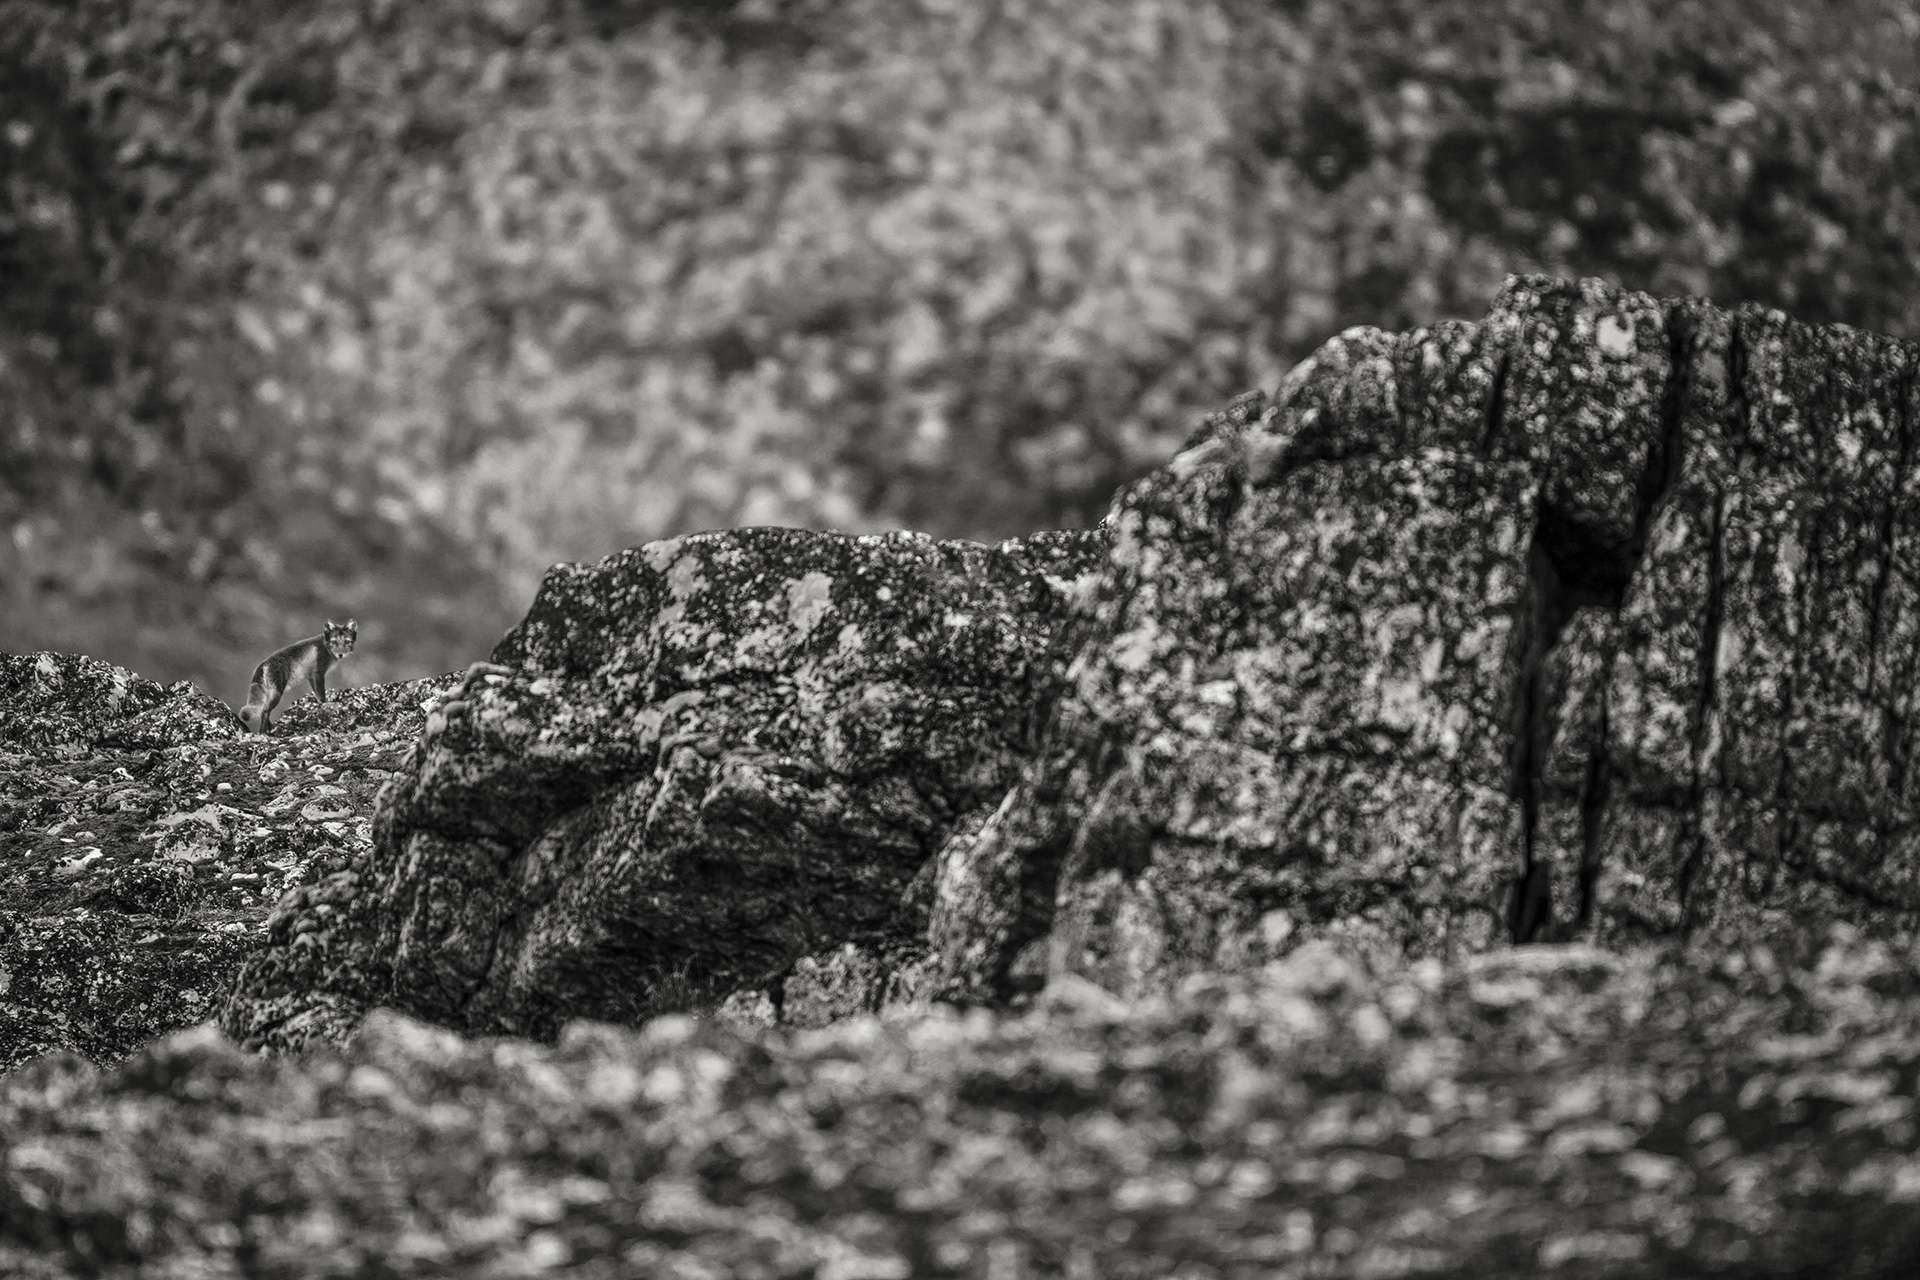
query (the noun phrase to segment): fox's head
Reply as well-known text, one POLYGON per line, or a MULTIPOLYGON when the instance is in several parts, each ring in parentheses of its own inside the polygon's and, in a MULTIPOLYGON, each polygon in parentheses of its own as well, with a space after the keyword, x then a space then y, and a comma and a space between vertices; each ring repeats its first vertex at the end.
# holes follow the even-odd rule
POLYGON ((357 620, 350 619, 344 623, 336 623, 330 620, 326 622, 323 642, 330 653, 336 658, 342 658, 353 651, 357 637, 357 620))

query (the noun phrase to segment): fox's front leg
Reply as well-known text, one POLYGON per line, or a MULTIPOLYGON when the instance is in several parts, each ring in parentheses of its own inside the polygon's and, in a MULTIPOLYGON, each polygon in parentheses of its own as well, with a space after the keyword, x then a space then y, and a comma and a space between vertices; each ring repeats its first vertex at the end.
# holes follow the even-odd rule
POLYGON ((318 701, 324 704, 327 700, 325 674, 316 667, 309 678, 310 685, 318 701))

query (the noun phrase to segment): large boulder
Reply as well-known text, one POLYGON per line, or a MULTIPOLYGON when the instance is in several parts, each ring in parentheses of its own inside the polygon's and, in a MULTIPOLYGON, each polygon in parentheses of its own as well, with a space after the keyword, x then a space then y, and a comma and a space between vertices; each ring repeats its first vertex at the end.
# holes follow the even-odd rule
POLYGON ((1289 375, 1274 397, 1249 396, 1209 423, 1177 458, 1118 499, 1095 614, 1041 765, 941 867, 931 928, 947 989, 1002 1000, 1055 974, 1079 974, 1125 994, 1250 958, 1328 930, 1363 934, 1398 955, 1448 954, 1581 932, 1603 940, 1680 936, 1707 925, 1763 931, 1841 919, 1897 933, 1920 922, 1920 856, 1913 837, 1916 662, 1920 660, 1920 395, 1912 346, 1840 327, 1800 326, 1782 315, 1528 277, 1511 280, 1486 319, 1394 334, 1350 329, 1289 375))
POLYGON ((407 768, 383 798, 370 861, 355 881, 311 886, 283 904, 223 1015, 228 1032, 248 1045, 282 1050, 344 1034, 370 1005, 385 1004, 464 1029, 552 1036, 570 1016, 623 1021, 765 985, 778 1000, 797 961, 850 944, 902 971, 923 951, 932 866, 946 841, 975 831, 1027 763, 1063 676, 1077 600, 1090 595, 1104 540, 1098 532, 1046 534, 993 546, 903 534, 861 536, 754 528, 664 541, 549 573, 529 613, 433 717, 407 768))

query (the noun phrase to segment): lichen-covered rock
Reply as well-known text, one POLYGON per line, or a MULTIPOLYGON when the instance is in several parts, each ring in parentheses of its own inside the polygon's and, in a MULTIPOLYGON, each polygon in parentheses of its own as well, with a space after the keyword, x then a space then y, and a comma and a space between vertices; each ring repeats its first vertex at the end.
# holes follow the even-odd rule
POLYGON ((1135 991, 1222 963, 1276 909, 1303 930, 1365 932, 1410 955, 1448 953, 1587 930, 1597 937, 1665 936, 1719 921, 1752 927, 1840 918, 1901 932, 1920 922, 1920 862, 1911 837, 1914 682, 1919 655, 1920 411, 1913 347, 1846 329, 1799 326, 1776 312, 1660 300, 1598 284, 1515 278, 1480 324, 1448 323, 1403 334, 1348 330, 1289 375, 1272 400, 1251 396, 1210 422, 1181 455, 1118 500, 1095 618, 1042 765, 943 866, 931 927, 950 991, 1002 998, 1060 972, 1135 991))
POLYGON ((877 957, 923 947, 927 867, 951 834, 976 826, 975 811, 998 802, 1026 761, 1069 652, 1068 633, 1103 547, 1099 533, 1044 534, 992 547, 902 534, 858 537, 759 528, 689 536, 620 553, 594 565, 556 567, 525 618, 431 719, 414 758, 383 801, 368 880, 344 896, 283 903, 266 950, 247 968, 224 1018, 230 1033, 251 1046, 290 1048, 319 1026, 335 1034, 371 1003, 385 1004, 464 1028, 551 1036, 568 1016, 630 1021, 654 1009, 772 982, 801 957, 850 943, 877 957), (325 936, 321 981, 297 948, 308 933, 325 936))
POLYGON ((192 686, 178 685, 172 690, 99 659, 85 655, 39 652, 22 654, 0 653, 0 748, 46 755, 85 749, 110 728, 159 706, 192 686))
POLYGON ((419 700, 433 694, 432 682, 348 692, 326 705, 296 703, 270 737, 242 736, 231 709, 183 683, 168 689, 92 659, 53 654, 0 655, 0 682, 16 700, 0 700, 0 1071, 52 1050, 72 1051, 100 1064, 115 1062, 155 1037, 217 1014, 240 964, 266 933, 270 906, 290 888, 344 874, 368 852, 374 796, 420 727, 419 700), (306 726, 323 716, 336 727, 316 733, 306 726))
POLYGON ((170 1036, 109 1073, 56 1054, 0 1081, 0 1274, 17 1275, 569 1276, 1216 1277, 1267 1275, 1560 1276, 1589 1280, 1798 1275, 1903 1280, 1920 1269, 1920 971, 1886 944, 1839 938, 1681 954, 1564 945, 1504 951, 1455 966, 1372 962, 1345 947, 1320 941, 1255 974, 1197 979, 1131 1007, 1086 982, 1063 981, 1022 1018, 946 1012, 750 1038, 676 1017, 637 1031, 579 1023, 552 1046, 464 1037, 381 1011, 347 1045, 296 1058, 247 1056, 203 1029, 170 1036))

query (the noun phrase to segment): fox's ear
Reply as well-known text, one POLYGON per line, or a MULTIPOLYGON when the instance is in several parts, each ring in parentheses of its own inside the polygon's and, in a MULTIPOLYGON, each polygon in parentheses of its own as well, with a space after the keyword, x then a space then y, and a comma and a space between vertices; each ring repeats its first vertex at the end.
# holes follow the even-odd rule
POLYGON ((350 618, 346 624, 346 630, 357 632, 357 620, 350 618))
POLYGON ((325 623, 326 628, 330 630, 337 629, 339 625, 329 618, 325 623))

